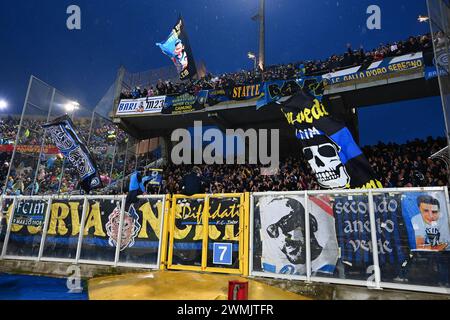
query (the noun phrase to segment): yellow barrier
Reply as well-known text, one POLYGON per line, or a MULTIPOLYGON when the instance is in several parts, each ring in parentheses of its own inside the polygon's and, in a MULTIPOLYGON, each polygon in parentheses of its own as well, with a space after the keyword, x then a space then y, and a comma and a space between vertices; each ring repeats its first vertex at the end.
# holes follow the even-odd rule
POLYGON ((174 195, 171 199, 167 196, 166 211, 163 233, 161 269, 211 272, 233 274, 248 275, 249 259, 249 193, 236 193, 234 194, 201 194, 192 196, 174 195), (212 261, 210 245, 215 240, 219 240, 220 235, 224 237, 220 240, 227 241, 228 246, 231 242, 231 263, 217 264, 212 261), (201 255, 197 257, 200 261, 194 259, 182 264, 174 262, 175 247, 178 240, 185 240, 184 245, 188 244, 194 248, 189 252, 193 255, 198 255, 201 249, 201 255), (217 209, 211 213, 211 199, 223 199, 224 201, 239 202, 239 206, 235 204, 222 208, 222 201, 216 202, 217 209), (237 242, 238 248, 237 256, 233 259, 233 247, 237 242), (185 229, 181 230, 177 228, 177 222, 185 223, 185 229), (224 226, 224 235, 216 228, 221 225, 224 226), (234 222, 240 224, 236 235, 234 222), (192 201, 197 201, 194 205, 194 209, 190 208, 192 201), (239 220, 231 220, 238 215, 239 220), (189 235, 193 235, 192 239, 186 239, 189 235), (198 247, 201 239, 201 248, 198 247), (223 266, 228 264, 232 267, 223 266), (184 204, 179 202, 184 200, 184 204))

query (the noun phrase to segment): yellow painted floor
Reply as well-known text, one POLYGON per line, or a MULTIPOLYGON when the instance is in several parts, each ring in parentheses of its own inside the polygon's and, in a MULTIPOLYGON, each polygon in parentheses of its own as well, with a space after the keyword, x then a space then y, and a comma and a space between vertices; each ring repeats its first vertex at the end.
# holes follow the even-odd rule
POLYGON ((309 298, 279 289, 271 286, 238 276, 176 271, 157 271, 153 272, 127 274, 116 276, 111 276, 91 279, 88 283, 89 300, 227 300, 228 296, 228 281, 244 281, 249 282, 249 300, 310 300, 309 298))

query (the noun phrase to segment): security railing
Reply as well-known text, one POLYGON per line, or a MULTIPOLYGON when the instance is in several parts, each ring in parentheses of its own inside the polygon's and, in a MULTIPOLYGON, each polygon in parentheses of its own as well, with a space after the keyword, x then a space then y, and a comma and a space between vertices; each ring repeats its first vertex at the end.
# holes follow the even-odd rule
POLYGON ((141 198, 138 203, 125 208, 125 196, 77 196, 67 197, 37 196, 35 197, 4 197, 0 200, 2 213, 1 218, 0 243, 2 247, 1 258, 6 259, 60 262, 146 268, 159 268, 161 257, 161 252, 164 211, 166 207, 165 202, 165 196, 146 196, 141 198))
POLYGON ((449 294, 450 242, 449 196, 447 187, 427 188, 278 192, 197 195, 190 197, 181 195, 165 196, 141 196, 135 204, 127 205, 125 196, 77 196, 67 197, 51 196, 17 197, 5 196, 0 199, 0 239, 1 259, 59 262, 145 268, 226 273, 312 282, 365 286, 371 289, 387 288, 449 294))
POLYGON ((448 211, 449 204, 447 188, 411 188, 399 189, 283 192, 255 193, 251 194, 250 215, 250 275, 255 276, 329 283, 358 285, 376 289, 389 288, 441 293, 450 293, 449 280, 450 252, 449 216, 448 211))

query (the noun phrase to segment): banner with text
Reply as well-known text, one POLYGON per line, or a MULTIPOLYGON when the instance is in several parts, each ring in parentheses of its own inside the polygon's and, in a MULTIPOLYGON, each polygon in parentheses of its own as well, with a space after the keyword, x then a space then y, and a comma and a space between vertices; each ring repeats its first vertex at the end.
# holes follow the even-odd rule
POLYGON ((155 97, 148 97, 134 100, 128 99, 121 100, 117 109, 116 116, 133 115, 141 115, 148 114, 161 113, 165 103, 166 97, 164 96, 159 96, 155 97))
POLYGON ((424 68, 423 52, 416 53, 390 58, 388 58, 365 65, 358 66, 339 71, 326 74, 321 77, 328 80, 332 84, 337 84, 352 81, 373 78, 385 75, 388 75, 410 70, 424 68))

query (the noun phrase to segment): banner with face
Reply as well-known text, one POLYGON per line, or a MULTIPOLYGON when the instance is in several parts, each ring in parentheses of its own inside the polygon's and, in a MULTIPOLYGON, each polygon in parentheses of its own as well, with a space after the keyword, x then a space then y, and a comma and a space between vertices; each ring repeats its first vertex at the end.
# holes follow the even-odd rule
MULTIPOLYGON (((273 273, 302 275, 306 275, 306 226, 305 222, 306 212, 304 205, 304 196, 264 196, 257 199, 255 209, 255 250, 254 265, 257 270, 273 273)), ((310 225, 311 265, 313 273, 333 273, 338 257, 338 250, 332 210, 328 202, 328 208, 317 202, 310 202, 308 210, 310 225)))
POLYGON ((175 25, 166 41, 163 43, 158 43, 155 45, 159 46, 163 53, 170 57, 176 67, 179 74, 181 80, 192 78, 197 72, 196 67, 191 48, 189 42, 187 34, 185 30, 184 23, 183 19, 180 17, 175 25))

